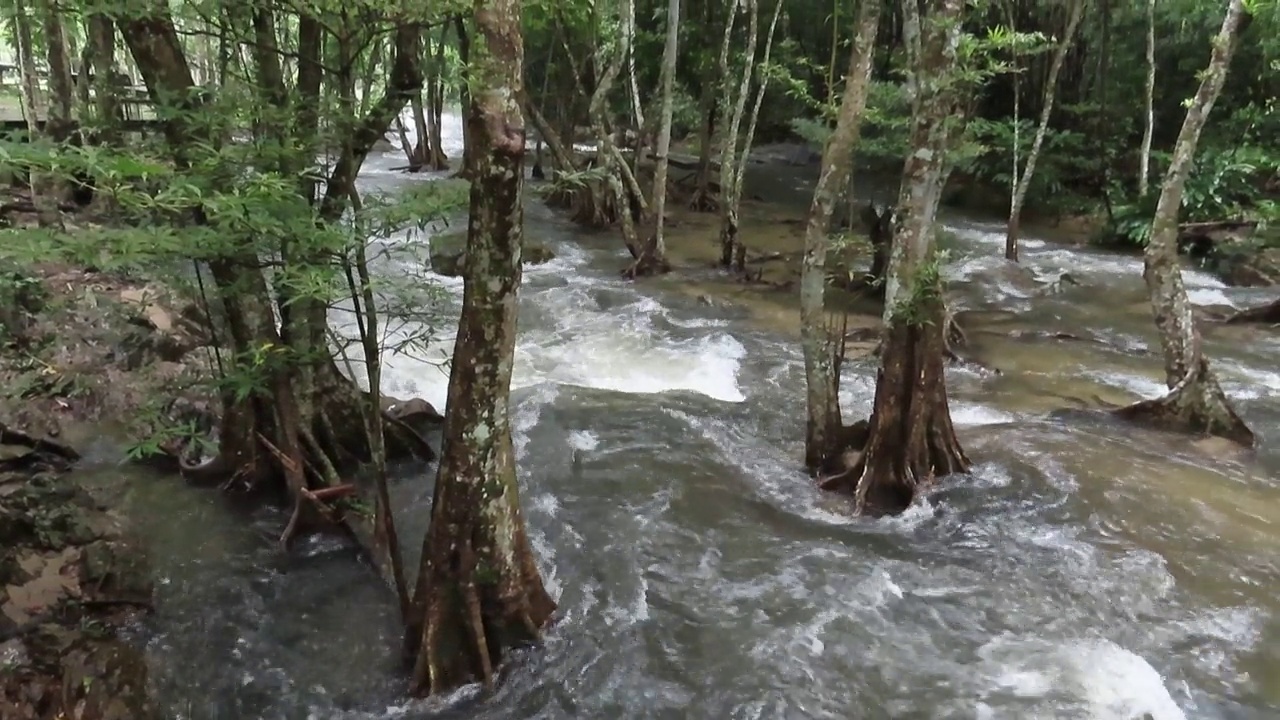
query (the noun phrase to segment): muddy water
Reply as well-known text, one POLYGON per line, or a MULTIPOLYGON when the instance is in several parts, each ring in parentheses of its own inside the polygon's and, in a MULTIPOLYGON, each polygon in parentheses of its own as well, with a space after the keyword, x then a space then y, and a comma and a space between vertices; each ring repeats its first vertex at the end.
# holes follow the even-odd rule
MULTIPOLYGON (((1043 279, 1068 271, 1083 284, 1056 295, 1035 295, 1038 284, 1001 270, 999 227, 952 217, 955 301, 975 310, 1010 309, 1016 314, 973 331, 975 353, 1002 373, 960 368, 950 374, 953 413, 975 472, 944 481, 927 501, 896 520, 850 519, 845 501, 818 493, 800 472, 802 361, 792 334, 767 328, 733 307, 707 306, 690 295, 616 279, 625 256, 614 235, 584 236, 535 202, 527 217, 529 232, 556 250, 558 259, 527 272, 512 403, 526 515, 543 570, 563 610, 544 647, 519 658, 492 695, 468 691, 425 705, 404 702, 393 654, 398 640, 389 600, 341 542, 318 537, 287 559, 274 548, 284 517, 274 511, 243 511, 225 498, 159 477, 131 482, 129 502, 152 540, 161 577, 158 609, 147 635, 165 713, 172 718, 940 718, 1263 719, 1280 714, 1280 457, 1269 449, 1280 425, 1280 389, 1275 338, 1250 332, 1213 332, 1207 341, 1230 393, 1264 442, 1257 460, 1209 455, 1188 440, 1143 432, 1082 415, 1050 420, 1048 409, 1146 398, 1160 392, 1160 369, 1135 259, 1028 241, 1024 263, 1043 279), (1010 337, 1010 330, 1068 332, 1080 341, 1010 337)), ((388 368, 388 392, 443 404, 446 378, 427 358, 396 357, 388 368)), ((399 513, 413 558, 428 513, 432 469, 422 468, 397 481, 399 513)), ((875 368, 864 362, 852 366, 841 390, 850 417, 870 408, 875 368)), ((1255 299, 1194 272, 1187 277, 1196 302, 1230 306, 1255 299)), ((420 181, 387 172, 399 159, 378 157, 364 179, 366 189, 420 181)), ((806 171, 771 169, 763 189, 805 194, 806 171)), ((461 285, 440 278, 448 311, 456 313, 461 285)))

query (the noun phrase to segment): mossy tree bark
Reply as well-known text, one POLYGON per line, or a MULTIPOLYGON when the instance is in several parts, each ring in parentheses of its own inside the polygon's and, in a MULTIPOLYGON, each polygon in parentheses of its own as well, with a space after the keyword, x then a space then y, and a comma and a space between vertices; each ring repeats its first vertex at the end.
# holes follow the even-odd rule
POLYGON ((948 155, 963 120, 957 53, 964 0, 928 0, 924 19, 916 2, 903 4, 903 38, 909 58, 908 90, 913 102, 910 153, 904 166, 886 287, 885 329, 873 408, 864 450, 843 472, 826 477, 820 482, 825 489, 853 493, 858 513, 901 513, 934 477, 967 470, 971 466, 957 439, 950 416, 944 379, 946 314, 943 299, 935 230, 936 213, 949 168, 948 155))
POLYGON ((1251 448, 1255 436, 1230 405, 1203 350, 1201 338, 1183 283, 1177 252, 1179 213, 1186 182, 1191 172, 1199 137, 1225 81, 1245 10, 1242 0, 1230 0, 1220 31, 1215 38, 1209 63, 1196 94, 1188 107, 1162 187, 1144 256, 1144 275, 1156 324, 1160 332, 1167 384, 1171 391, 1161 398, 1141 402, 1116 411, 1120 416, 1169 430, 1209 434, 1226 438, 1251 448))
POLYGON ((407 641, 415 657, 411 691, 419 695, 445 692, 471 681, 491 682, 509 650, 537 640, 555 608, 536 567, 520 508, 509 409, 509 393, 516 335, 518 289, 521 281, 522 191, 525 138, 520 106, 523 47, 520 32, 520 0, 476 0, 473 87, 468 115, 472 183, 462 312, 451 367, 443 452, 436 481, 430 526, 424 544, 407 641))
POLYGON ((838 398, 839 362, 844 339, 827 320, 825 308, 826 268, 831 218, 838 194, 848 181, 869 89, 876 34, 880 15, 880 2, 863 2, 859 10, 856 31, 836 126, 824 149, 821 170, 807 217, 804 256, 800 280, 802 339, 805 361, 807 412, 805 443, 805 465, 813 473, 845 449, 837 445, 842 421, 838 398))

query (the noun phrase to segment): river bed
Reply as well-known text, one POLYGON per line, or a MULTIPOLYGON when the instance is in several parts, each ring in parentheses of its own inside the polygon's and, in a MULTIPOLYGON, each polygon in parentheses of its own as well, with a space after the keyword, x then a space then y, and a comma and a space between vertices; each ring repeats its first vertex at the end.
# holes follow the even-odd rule
MULTIPOLYGON (((128 483, 126 504, 152 545, 158 578, 157 611, 143 633, 166 718, 438 718, 1044 718, 1260 720, 1280 714, 1280 457, 1270 448, 1280 426, 1280 341, 1262 331, 1222 329, 1206 343, 1236 407, 1259 435, 1257 459, 1207 454, 1190 441, 1086 417, 1049 418, 1048 411, 1082 401, 1125 402, 1163 392, 1158 347, 1142 288, 1140 259, 1027 239, 1023 263, 1045 280, 1069 271, 1082 285, 1041 296, 1001 274, 1002 226, 950 214, 952 293, 963 308, 1017 312, 996 331, 974 334, 975 352, 1000 375, 969 366, 949 371, 953 415, 975 471, 946 481, 901 518, 851 519, 846 499, 819 493, 801 470, 803 362, 793 335, 753 323, 733 307, 709 306, 661 281, 629 283, 617 277, 627 258, 615 233, 583 234, 536 200, 529 203, 525 232, 555 250, 556 260, 526 270, 512 401, 524 509, 543 574, 562 608, 544 646, 520 656, 490 695, 470 690, 426 703, 406 702, 392 600, 350 548, 332 538, 310 538, 286 558, 274 542, 287 517, 271 509, 244 510, 217 493, 139 472, 128 483), (1011 339, 1009 329, 1070 332, 1089 341, 1011 339)), ((389 357, 384 392, 444 405, 447 377, 433 362, 453 347, 447 332, 427 358, 389 357)), ((394 487, 402 536, 414 568, 429 511, 433 467, 404 473, 394 487)), ((1194 302, 1239 307, 1267 297, 1191 271, 1186 278, 1194 302)), ((863 360, 848 367, 841 391, 846 416, 864 417, 871 405, 875 367, 863 360)), ((805 197, 813 168, 770 169, 761 180, 781 203, 805 197)), ((360 181, 365 192, 431 180, 390 171, 402 158, 373 156, 360 181)), ((462 282, 435 276, 455 318, 462 282)))

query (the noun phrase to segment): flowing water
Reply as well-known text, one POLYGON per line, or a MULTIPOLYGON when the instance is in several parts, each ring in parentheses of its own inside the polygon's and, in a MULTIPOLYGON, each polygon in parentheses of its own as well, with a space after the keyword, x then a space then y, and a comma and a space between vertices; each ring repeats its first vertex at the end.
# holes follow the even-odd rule
MULTIPOLYGON (((175 718, 900 718, 1262 719, 1280 717, 1280 459, 1270 448, 1280 426, 1280 341, 1258 331, 1215 330, 1207 344, 1228 391, 1261 438, 1259 458, 1212 454, 1187 439, 1139 431, 1084 415, 1048 417, 1053 408, 1123 402, 1162 392, 1158 347, 1144 299, 1140 260, 1027 240, 1024 264, 1043 279, 1068 271, 1082 284, 1048 296, 998 259, 1003 228, 954 217, 951 274, 957 302, 989 320, 970 329, 980 359, 1002 371, 956 368, 949 375, 953 414, 975 471, 946 481, 902 518, 851 519, 846 500, 821 494, 801 472, 802 358, 792 333, 751 323, 740 310, 700 303, 663 280, 629 284, 616 276, 626 259, 615 234, 583 235, 535 201, 527 212, 527 234, 555 249, 558 259, 525 272, 512 406, 526 518, 544 574, 562 609, 543 646, 518 657, 494 693, 469 690, 422 705, 404 701, 396 622, 389 598, 351 549, 333 538, 311 538, 287 558, 274 545, 285 518, 274 510, 239 510, 227 499, 169 478, 133 478, 126 498, 152 544, 159 580, 157 612, 145 630, 165 715, 175 718), (1069 332, 1080 339, 1032 338, 1037 333, 1069 332)), ((422 358, 390 358, 386 392, 444 404, 446 376, 422 358)), ((411 563, 426 524, 433 474, 426 469, 401 479, 394 490, 411 563)), ((847 416, 864 416, 870 408, 875 369, 866 360, 850 366, 841 391, 847 416)), ((1237 306, 1261 299, 1255 291, 1231 289, 1200 273, 1186 274, 1194 302, 1237 306)), ((390 172, 399 157, 374 158, 362 181, 366 190, 427 181, 390 172)), ((805 198, 810 170, 770 169, 772 195, 805 198)), ((442 277, 456 314, 461 283, 442 277)))

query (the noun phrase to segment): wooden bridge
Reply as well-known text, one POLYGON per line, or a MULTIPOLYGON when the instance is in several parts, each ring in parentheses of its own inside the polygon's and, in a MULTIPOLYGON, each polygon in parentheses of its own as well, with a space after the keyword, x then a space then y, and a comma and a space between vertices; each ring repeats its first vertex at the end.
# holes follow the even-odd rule
MULTIPOLYGON (((118 106, 123 117, 119 122, 125 131, 145 131, 157 129, 161 126, 151 102, 144 89, 129 88, 118 101, 118 106)), ((16 87, 0 87, 0 133, 27 130, 28 124, 16 87)), ((47 105, 37 105, 36 120, 41 127, 47 119, 47 105)), ((73 119, 77 112, 73 108, 73 119)))

